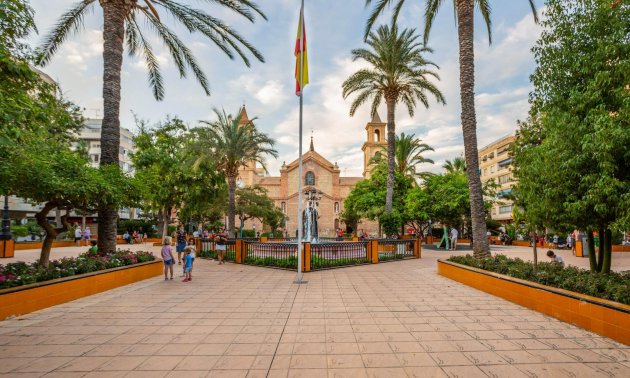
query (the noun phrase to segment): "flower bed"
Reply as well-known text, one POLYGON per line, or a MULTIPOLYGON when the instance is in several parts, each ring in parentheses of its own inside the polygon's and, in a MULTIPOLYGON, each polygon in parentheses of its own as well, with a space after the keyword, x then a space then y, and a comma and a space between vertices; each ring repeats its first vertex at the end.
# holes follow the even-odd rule
POLYGON ((560 264, 547 262, 538 263, 538 270, 534 273, 533 263, 524 261, 520 259, 511 259, 503 255, 484 259, 477 259, 469 255, 464 256, 453 256, 446 260, 460 264, 509 276, 516 278, 591 296, 630 305, 630 272, 619 273, 613 272, 609 274, 594 274, 586 270, 574 267, 563 268, 560 264))
POLYGON ((94 254, 84 253, 75 258, 64 258, 57 260, 52 260, 47 268, 41 267, 37 262, 29 263, 22 262, 10 263, 6 265, 0 265, 0 289, 4 289, 14 287, 66 277, 136 264, 155 260, 155 256, 149 252, 123 250, 119 250, 109 254, 94 254))

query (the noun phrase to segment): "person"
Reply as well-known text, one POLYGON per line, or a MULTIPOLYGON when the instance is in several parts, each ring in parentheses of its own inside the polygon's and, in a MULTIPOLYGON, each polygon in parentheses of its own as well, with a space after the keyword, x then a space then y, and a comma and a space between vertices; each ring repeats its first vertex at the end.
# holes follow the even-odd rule
POLYGON ((95 255, 98 253, 97 242, 96 240, 90 240, 90 244, 92 246, 88 249, 87 253, 91 255, 95 255))
POLYGON ((571 249, 573 252, 573 242, 572 238, 571 233, 569 233, 566 239, 567 249, 571 249))
POLYGON ((193 233, 193 237, 196 238, 200 237, 199 236, 199 231, 197 230, 196 229, 193 233))
POLYGON ((81 228, 77 225, 75 229, 74 241, 75 241, 76 246, 80 246, 80 242, 82 238, 82 233, 81 228))
POLYGON ((181 281, 184 282, 190 282, 192 279, 192 274, 193 260, 194 260, 191 254, 191 250, 190 249, 186 249, 184 260, 184 266, 185 278, 181 281))
POLYGON ((143 232, 135 230, 137 231, 134 231, 134 242, 138 244, 142 244, 143 240, 142 239, 142 233, 143 232))
POLYGON ((557 234, 554 234, 554 235, 552 239, 553 248, 556 249, 558 249, 558 244, 559 238, 557 234))
POLYGON ((183 227, 184 226, 180 227, 176 234, 176 250, 178 257, 178 264, 180 264, 181 266, 182 260, 182 254, 187 244, 186 239, 186 235, 183 227))
MULTIPOLYGON (((188 244, 185 248, 184 250, 185 252, 189 251, 192 256, 193 262, 194 264, 194 260, 196 256, 195 251, 196 250, 195 245, 195 239, 193 238, 189 238, 188 244)), ((184 270, 184 276, 185 274, 185 268, 184 270)))
POLYGON ((553 262, 558 263, 563 267, 565 266, 565 264, 561 256, 556 255, 553 250, 548 250, 547 252, 547 256, 553 260, 553 262))
POLYGON ((451 232, 451 250, 455 251, 456 249, 457 242, 458 236, 458 230, 454 227, 452 227, 451 232))
POLYGON ((90 228, 86 226, 83 233, 83 238, 85 241, 86 245, 89 245, 90 243, 91 236, 91 232, 90 228))
POLYGON ((128 230, 126 230, 123 235, 123 240, 124 240, 129 244, 131 244, 131 238, 129 233, 128 230))
POLYGON ((206 228, 203 232, 203 234, 202 234, 204 239, 207 239, 209 237, 209 233, 207 229, 206 228))
POLYGON ((492 241, 492 236, 490 231, 487 231, 486 235, 488 240, 488 243, 489 245, 493 244, 492 241))
POLYGON ((168 272, 170 272, 170 280, 174 279, 173 278, 173 272, 174 258, 172 250, 172 245, 171 247, 172 240, 170 236, 166 236, 163 242, 163 246, 161 250, 161 253, 164 265, 164 279, 168 281, 168 272))
POLYGON ((227 235, 224 230, 220 230, 220 231, 216 237, 215 241, 216 241, 217 258, 219 262, 217 263, 221 264, 224 264, 224 261, 226 250, 227 235))

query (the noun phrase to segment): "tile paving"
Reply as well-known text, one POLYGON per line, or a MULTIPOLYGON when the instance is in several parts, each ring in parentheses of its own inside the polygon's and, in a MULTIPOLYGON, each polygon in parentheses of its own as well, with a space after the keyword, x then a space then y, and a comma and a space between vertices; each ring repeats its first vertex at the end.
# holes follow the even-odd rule
POLYGON ((630 347, 599 336, 439 276, 435 272, 436 253, 428 252, 423 259, 307 273, 308 285, 294 285, 292 272, 200 260, 196 262, 193 282, 189 283, 151 279, 0 323, 0 374, 5 376, 120 377, 449 377, 630 377, 630 347))

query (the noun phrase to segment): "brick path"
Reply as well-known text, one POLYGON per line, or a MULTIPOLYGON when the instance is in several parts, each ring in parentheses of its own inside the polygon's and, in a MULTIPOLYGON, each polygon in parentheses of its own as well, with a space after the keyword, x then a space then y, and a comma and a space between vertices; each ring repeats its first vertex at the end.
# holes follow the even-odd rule
POLYGON ((435 275, 436 252, 427 251, 423 259, 309 273, 309 284, 298 286, 291 283, 294 272, 230 264, 220 266, 210 261, 196 261, 194 282, 166 281, 160 278, 148 280, 0 323, 0 374, 12 376, 195 377, 215 376, 256 377, 316 376, 345 377, 379 376, 388 377, 546 377, 630 377, 630 346, 623 345, 435 275))

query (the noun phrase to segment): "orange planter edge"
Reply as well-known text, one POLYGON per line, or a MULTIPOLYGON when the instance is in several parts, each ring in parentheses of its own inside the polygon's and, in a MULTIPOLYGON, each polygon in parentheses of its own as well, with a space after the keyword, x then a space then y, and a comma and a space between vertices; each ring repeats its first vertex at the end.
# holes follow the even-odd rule
POLYGON ((443 260, 438 260, 438 274, 456 281, 515 303, 593 332, 610 338, 630 346, 630 306, 615 302, 534 283, 491 272, 486 271, 443 260))
POLYGON ((42 309, 60 304, 129 284, 153 277, 161 275, 163 271, 163 265, 161 260, 149 262, 68 277, 8 289, 0 290, 0 321, 12 316, 18 316, 42 309))

